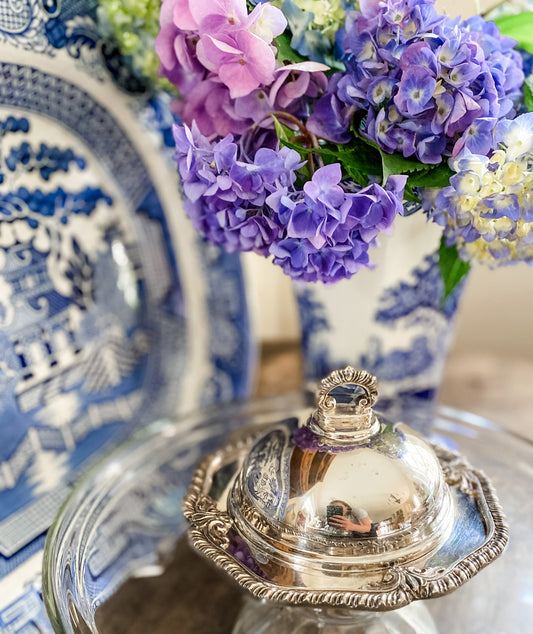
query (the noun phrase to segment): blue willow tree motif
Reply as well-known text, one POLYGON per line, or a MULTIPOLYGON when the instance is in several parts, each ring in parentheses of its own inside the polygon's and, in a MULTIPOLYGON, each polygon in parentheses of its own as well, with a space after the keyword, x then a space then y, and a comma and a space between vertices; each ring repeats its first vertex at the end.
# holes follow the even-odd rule
MULTIPOLYGON (((411 326, 419 324, 425 327, 423 332, 406 342, 405 347, 386 351, 380 336, 371 337, 359 359, 332 358, 326 341, 319 334, 330 330, 323 304, 313 299, 313 290, 307 289, 298 292, 298 298, 303 336, 302 341, 308 377, 315 380, 335 368, 349 363, 358 365, 377 375, 383 381, 397 382, 410 377, 418 377, 429 371, 444 351, 448 323, 454 315, 464 286, 464 282, 458 286, 443 305, 442 299, 444 290, 438 264, 438 253, 427 255, 422 264, 411 273, 412 282, 400 281, 394 286, 385 289, 380 298, 379 306, 374 317, 375 321, 387 328, 396 328, 400 320, 408 320, 411 326)), ((425 398, 433 398, 434 389, 424 389, 419 395, 425 398)))
MULTIPOLYGON (((420 323, 425 325, 425 333, 414 338, 407 349, 396 349, 384 355, 381 342, 376 337, 371 343, 371 347, 361 360, 364 366, 384 380, 389 381, 398 381, 405 377, 419 376, 430 369, 440 355, 444 352, 445 338, 444 334, 448 327, 448 323, 454 316, 465 282, 458 285, 450 297, 443 304, 444 287, 438 264, 438 251, 425 257, 422 265, 414 269, 412 273, 413 282, 401 281, 395 286, 386 289, 381 296, 380 307, 375 315, 376 322, 392 328, 402 319, 410 319, 412 324, 420 323), (431 338, 426 331, 434 333, 431 338)), ((435 390, 425 390, 421 396, 432 398, 435 390)))
POLYGON ((76 164, 80 170, 85 168, 85 160, 77 155, 69 148, 63 150, 55 146, 49 146, 44 143, 41 143, 38 150, 33 148, 28 142, 23 142, 17 147, 12 147, 8 155, 5 159, 5 164, 10 171, 14 173, 17 169, 29 172, 38 170, 43 180, 48 181, 53 174, 60 171, 67 173, 71 163, 76 164))
POLYGON ((313 299, 312 289, 304 289, 297 293, 297 298, 301 323, 302 341, 302 349, 306 363, 306 372, 309 378, 319 378, 324 376, 334 368, 336 364, 331 358, 327 345, 319 343, 320 339, 317 335, 322 332, 326 332, 330 330, 330 325, 327 319, 325 309, 321 302, 313 299))
POLYGON ((427 336, 420 336, 411 341, 407 349, 397 349, 384 354, 382 345, 377 337, 372 339, 370 343, 370 348, 360 359, 361 366, 367 369, 384 381, 396 381, 406 377, 414 377, 429 369, 434 362, 434 356, 427 336))
MULTIPOLYGON (((45 193, 40 190, 30 191, 22 187, 15 191, 0 195, 0 216, 6 216, 5 222, 23 218, 33 230, 39 226, 38 215, 49 217, 60 214, 59 221, 67 225, 69 214, 81 214, 89 216, 99 203, 112 204, 112 199, 99 188, 88 187, 78 192, 69 192, 61 188, 45 193), (29 215, 21 216, 29 211, 29 215)), ((68 261, 64 276, 70 283, 70 295, 68 299, 82 309, 85 309, 94 302, 94 265, 89 255, 84 252, 75 236, 71 236, 68 261)), ((59 231, 56 236, 57 241, 63 239, 59 231)))
POLYGON ((443 314, 448 320, 454 315, 457 309, 457 305, 463 289, 463 283, 458 286, 443 305, 444 287, 438 264, 438 253, 434 253, 427 256, 424 260, 424 264, 413 271, 414 282, 410 283, 401 281, 395 286, 385 290, 380 300, 382 306, 376 314, 376 321, 384 323, 392 322, 412 314, 420 308, 424 307, 443 314))

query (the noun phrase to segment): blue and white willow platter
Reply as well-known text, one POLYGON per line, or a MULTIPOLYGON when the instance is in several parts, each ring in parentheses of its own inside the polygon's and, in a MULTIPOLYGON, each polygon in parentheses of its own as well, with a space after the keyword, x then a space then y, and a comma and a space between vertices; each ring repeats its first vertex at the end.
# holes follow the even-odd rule
POLYGON ((40 569, 45 533, 77 474, 99 455, 137 427, 163 415, 170 415, 216 401, 242 397, 248 393, 254 355, 240 260, 198 240, 178 204, 176 171, 171 161, 171 119, 168 95, 146 96, 106 42, 99 39, 95 3, 91 0, 0 0, 0 632, 50 631, 40 597, 40 569))

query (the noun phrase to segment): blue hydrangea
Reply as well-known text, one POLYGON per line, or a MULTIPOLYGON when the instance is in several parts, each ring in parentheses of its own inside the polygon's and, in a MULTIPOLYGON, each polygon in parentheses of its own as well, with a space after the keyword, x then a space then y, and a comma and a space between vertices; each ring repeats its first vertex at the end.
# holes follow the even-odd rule
POLYGON ((387 0, 383 2, 360 2, 360 11, 348 11, 345 28, 339 38, 346 72, 336 74, 331 78, 328 93, 317 102, 308 127, 319 136, 335 142, 345 143, 350 140, 350 127, 355 112, 362 112, 362 132, 387 153, 399 152, 406 157, 414 156, 423 163, 436 164, 464 147, 477 151, 489 144, 493 127, 500 118, 514 116, 514 104, 520 96, 524 76, 521 56, 513 48, 513 40, 501 36, 496 25, 476 17, 466 21, 452 20, 439 14, 430 0, 387 0))
MULTIPOLYGON (((282 10, 288 22, 292 34, 291 43, 291 47, 296 50, 299 54, 311 60, 321 62, 326 62, 332 51, 332 46, 326 35, 316 28, 312 28, 315 17, 313 12, 299 8, 292 0, 284 0, 282 6, 282 10)), ((318 8, 320 3, 316 3, 318 8)))

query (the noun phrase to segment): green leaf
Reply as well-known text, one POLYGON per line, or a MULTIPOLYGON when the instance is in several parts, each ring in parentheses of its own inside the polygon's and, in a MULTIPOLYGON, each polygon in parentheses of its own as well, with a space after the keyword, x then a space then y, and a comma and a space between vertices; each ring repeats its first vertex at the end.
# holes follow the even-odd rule
POLYGON ((524 102, 529 112, 533 112, 533 74, 527 77, 525 81, 523 86, 524 92, 524 102))
POLYGON ((417 172, 429 172, 434 166, 421 163, 419 161, 403 157, 403 156, 395 153, 389 154, 380 150, 382 162, 383 184, 385 184, 390 175, 410 175, 417 172))
POLYGON ((442 188, 448 186, 451 177, 454 173, 446 164, 442 164, 424 172, 410 174, 408 180, 410 187, 437 188, 442 188))
MULTIPOLYGON (((412 158, 406 158, 397 153, 389 154, 385 152, 374 142, 368 139, 361 134, 364 124, 364 115, 354 118, 351 129, 357 140, 373 149, 378 153, 382 164, 380 170, 376 170, 375 166, 372 167, 373 171, 366 171, 370 174, 377 175, 382 174, 382 181, 384 185, 390 175, 408 175, 407 200, 419 201, 411 189, 417 187, 444 187, 449 185, 449 180, 453 173, 447 165, 443 163, 438 165, 426 164, 412 158)), ((361 153, 361 144, 357 150, 361 153)))
POLYGON ((302 155, 306 155, 310 153, 310 150, 299 144, 292 142, 283 140, 282 143, 289 148, 294 150, 298 152, 302 155))
POLYGON ((277 49, 277 61, 281 63, 287 62, 292 63, 298 63, 306 60, 292 48, 290 44, 292 36, 289 31, 286 31, 274 39, 274 43, 277 49))
POLYGON ((364 127, 364 115, 359 117, 355 116, 352 122, 351 130, 357 139, 363 144, 371 148, 379 155, 381 162, 381 169, 370 172, 367 172, 375 175, 382 174, 382 184, 386 184, 387 180, 390 175, 409 175, 418 172, 426 172, 436 168, 434 165, 430 165, 424 164, 415 159, 407 158, 397 153, 389 154, 385 152, 374 142, 362 135, 361 131, 364 127))
POLYGON ((281 123, 277 117, 272 114, 270 115, 274 122, 275 130, 278 140, 283 143, 290 142, 290 139, 294 137, 295 133, 292 129, 285 125, 281 123))
POLYGON ((414 192, 411 186, 407 183, 404 190, 404 200, 409 202, 420 203, 420 199, 419 198, 414 192))
POLYGON ((371 175, 381 176, 381 166, 379 154, 371 147, 356 140, 348 145, 337 145, 333 154, 337 156, 337 161, 339 161, 344 169, 347 175, 360 185, 365 186, 368 184, 368 176, 371 175))
POLYGON ((370 176, 382 177, 384 185, 389 175, 408 174, 408 181, 405 191, 405 200, 413 202, 421 202, 412 189, 418 187, 436 187, 441 188, 449 185, 449 180, 453 173, 446 164, 434 165, 423 164, 413 159, 407 159, 398 154, 385 154, 375 143, 362 137, 354 130, 356 137, 348 144, 340 144, 326 143, 317 148, 309 149, 281 137, 276 126, 278 137, 284 145, 299 152, 304 159, 308 158, 310 152, 320 157, 325 164, 340 163, 345 176, 352 179, 361 186, 367 186, 370 176))
POLYGON ((470 263, 462 260, 459 255, 456 245, 451 246, 447 246, 443 235, 439 250, 439 268, 444 284, 444 290, 443 305, 470 269, 470 263))
POLYGON ((518 42, 519 47, 524 49, 533 54, 533 12, 523 12, 516 15, 502 16, 494 21, 500 29, 501 33, 514 39, 518 42))
POLYGON ((361 144, 356 140, 348 145, 336 144, 328 143, 317 148, 306 148, 298 144, 285 140, 280 141, 286 146, 299 152, 303 159, 307 160, 310 153, 321 158, 324 164, 340 163, 344 173, 344 176, 352 179, 363 187, 368 184, 368 175, 373 175, 380 176, 381 170, 381 166, 379 154, 365 144, 361 144))

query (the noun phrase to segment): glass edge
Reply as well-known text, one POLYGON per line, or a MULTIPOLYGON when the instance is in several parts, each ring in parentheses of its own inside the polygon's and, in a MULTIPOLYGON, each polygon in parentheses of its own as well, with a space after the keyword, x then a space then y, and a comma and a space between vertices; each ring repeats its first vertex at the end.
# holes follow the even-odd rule
POLYGON ((56 598, 55 590, 52 575, 52 569, 51 562, 53 558, 57 535, 62 522, 65 509, 70 503, 74 489, 67 497, 61 506, 47 534, 44 547, 41 572, 42 576, 42 596, 45 609, 53 629, 56 634, 67 634, 67 630, 64 628, 56 598))
MULTIPOLYGON (((57 539, 66 516, 66 511, 71 508, 73 500, 84 491, 88 483, 101 469, 106 462, 119 451, 123 452, 145 440, 150 436, 154 435, 166 426, 173 426, 178 423, 169 419, 159 419, 136 431, 129 437, 106 451, 84 472, 77 477, 69 493, 61 505, 47 533, 45 541, 41 571, 42 579, 42 595, 45 608, 55 634, 70 634, 65 627, 61 617, 53 578, 52 563, 55 558, 57 539)), ((189 416, 186 415, 178 419, 182 420, 189 416)))
POLYGON ((499 423, 493 421, 481 415, 447 405, 438 404, 436 410, 436 417, 441 416, 447 418, 451 418, 464 424, 468 424, 472 426, 502 433, 533 446, 533 440, 517 431, 512 430, 499 423))
MULTIPOLYGON (((70 492, 61 505, 48 531, 44 546, 42 568, 42 584, 43 600, 47 614, 55 634, 69 634, 74 630, 66 628, 61 616, 54 583, 52 567, 56 552, 57 540, 66 517, 66 511, 72 507, 72 502, 86 488, 87 484, 102 467, 102 465, 118 452, 128 451, 132 446, 144 441, 149 437, 157 434, 165 427, 178 427, 188 419, 206 421, 215 416, 220 416, 220 403, 203 408, 200 412, 187 412, 173 419, 159 419, 133 432, 131 436, 108 450, 93 463, 88 470, 77 478, 70 492)), ((442 416, 448 418, 477 427, 501 432, 533 446, 533 441, 526 437, 480 415, 446 405, 438 404, 436 410, 436 417, 442 416)), ((242 399, 224 404, 230 412, 246 414, 246 405, 267 402, 273 397, 263 397, 258 399, 242 399)))
POLYGON ((83 492, 91 480, 112 457, 116 458, 117 454, 129 451, 134 446, 139 445, 144 442, 150 437, 158 434, 166 427, 175 427, 178 434, 180 427, 194 421, 198 424, 220 416, 221 405, 227 408, 227 415, 255 415, 254 406, 271 401, 269 397, 263 397, 258 399, 240 399, 228 402, 209 405, 199 410, 188 411, 178 415, 174 418, 162 418, 154 421, 136 430, 129 436, 108 449, 85 471, 76 478, 71 490, 61 505, 55 517, 48 530, 43 551, 43 558, 41 570, 43 603, 55 634, 69 634, 74 630, 66 628, 62 619, 53 576, 52 563, 55 559, 57 541, 66 518, 67 510, 71 509, 73 501, 83 492), (247 412, 247 406, 252 405, 252 411, 247 412))

